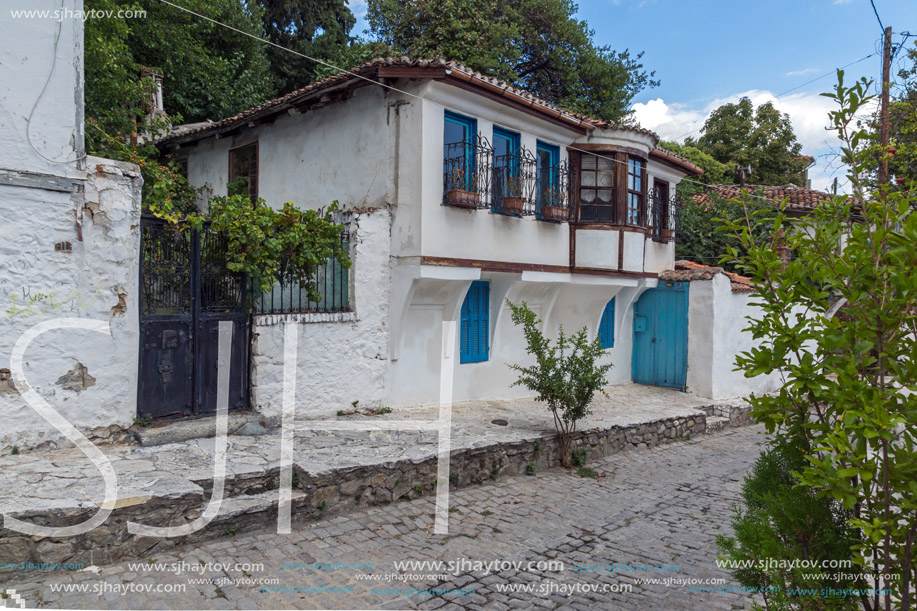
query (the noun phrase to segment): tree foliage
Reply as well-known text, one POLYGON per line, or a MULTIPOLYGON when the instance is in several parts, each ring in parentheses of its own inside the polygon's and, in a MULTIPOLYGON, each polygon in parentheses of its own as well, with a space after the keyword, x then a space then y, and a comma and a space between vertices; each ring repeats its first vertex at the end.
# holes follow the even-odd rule
MULTIPOLYGON (((888 590, 863 594, 860 601, 867 609, 912 609, 917 565, 914 561, 914 544, 917 539, 917 394, 917 274, 917 198, 909 191, 878 189, 860 201, 841 195, 800 219, 789 219, 780 211, 751 215, 725 228, 739 236, 748 254, 740 259, 735 249, 730 255, 755 284, 760 313, 749 320, 749 329, 761 344, 737 357, 736 364, 748 376, 780 372, 786 382, 776 394, 750 397, 754 419, 766 425, 773 445, 801 452, 808 462, 793 473, 799 484, 830 496, 853 515, 848 521, 861 540, 854 545, 854 560, 868 577, 868 587, 888 590), (753 226, 761 223, 788 230, 785 235, 796 256, 791 262, 781 261, 771 245, 754 240, 753 226), (832 316, 838 303, 845 303, 843 317, 832 316)), ((839 83, 831 95, 839 108, 830 114, 842 143, 843 157, 850 169, 849 177, 856 190, 863 191, 863 176, 874 165, 877 152, 873 134, 855 125, 857 112, 872 100, 866 80, 847 87, 839 70, 839 83)))
POLYGON ((568 337, 561 326, 556 340, 552 341, 543 334, 541 321, 524 302, 520 305, 506 301, 512 311, 513 324, 522 326, 528 352, 536 361, 533 366, 509 365, 520 374, 513 386, 525 386, 537 394, 536 400, 547 403, 554 419, 555 426, 560 438, 562 464, 567 468, 573 464, 573 438, 578 421, 591 413, 590 405, 596 392, 605 394, 604 387, 608 383, 604 375, 612 368, 612 363, 598 364, 598 360, 604 352, 599 337, 594 337, 590 342, 586 327, 568 337))
MULTIPOLYGON (((350 32, 356 21, 346 0, 258 0, 263 18, 263 33, 270 41, 283 47, 327 62, 344 69, 366 60, 359 54, 363 47, 357 43, 356 49, 350 49, 350 32)), ((277 94, 281 95, 306 86, 327 74, 327 69, 320 64, 275 47, 267 47, 270 70, 277 94)))
MULTIPOLYGON (((776 206, 764 199, 763 193, 754 194, 745 201, 743 207, 716 195, 716 191, 711 191, 707 199, 701 202, 695 201, 692 195, 683 196, 682 207, 679 211, 680 217, 679 239, 676 245, 676 259, 685 259, 707 265, 714 265, 721 262, 724 269, 733 272, 738 271, 738 265, 729 260, 723 261, 723 255, 733 251, 737 252, 740 258, 747 254, 747 250, 739 237, 732 233, 718 231, 725 223, 734 224, 744 219, 747 214, 755 214, 774 210, 776 206)), ((773 228, 762 223, 752 228, 753 238, 759 242, 772 241, 773 228)))
POLYGON ((658 84, 640 63, 641 54, 633 55, 627 50, 619 52, 593 42, 594 31, 583 21, 576 19, 577 6, 570 0, 370 0, 368 10, 368 19, 373 37, 390 48, 392 52, 423 58, 444 58, 458 61, 573 111, 610 121, 620 121, 628 115, 631 100, 641 90, 658 84))
MULTIPOLYGON (((130 8, 146 10, 146 17, 137 19, 100 18, 87 20, 85 27, 86 117, 93 120, 109 135, 143 132, 153 80, 141 78, 141 69, 152 69, 163 76, 164 106, 173 122, 191 122, 209 119, 216 120, 261 103, 275 93, 264 44, 185 12, 153 0, 86 0, 86 9, 111 10, 130 8)), ((261 18, 259 6, 239 0, 188 0, 181 3, 189 9, 255 35, 261 35, 261 18)), ((100 145, 91 135, 86 143, 92 152, 100 145)))
POLYGON ((269 291, 279 278, 298 282, 307 292, 309 301, 320 301, 321 297, 313 280, 317 272, 331 258, 336 258, 346 270, 351 264, 341 245, 341 233, 344 228, 333 221, 332 212, 337 209, 337 201, 324 210, 301 210, 291 202, 286 202, 280 210, 272 209, 261 197, 254 202, 247 197, 239 195, 212 197, 208 216, 212 229, 223 233, 227 239, 227 266, 230 271, 245 273, 258 281, 263 292, 269 291))
POLYGON ((894 151, 889 160, 889 174, 898 189, 914 189, 917 185, 917 46, 908 50, 907 57, 909 64, 902 68, 898 75, 899 93, 895 96, 890 105, 891 147, 894 151))
POLYGON ((797 141, 788 115, 777 110, 770 101, 755 108, 750 99, 744 96, 738 103, 728 103, 714 110, 705 123, 701 137, 697 139, 687 138, 685 144, 700 149, 728 167, 731 174, 734 167, 752 165, 751 183, 766 185, 782 185, 790 183, 805 187, 805 170, 809 163, 809 159, 801 156, 801 146, 797 141))
POLYGON ((843 610, 855 611, 859 606, 856 597, 848 597, 846 590, 866 588, 862 581, 854 578, 836 578, 835 575, 856 575, 858 571, 852 567, 847 568, 823 569, 822 562, 851 560, 853 546, 858 542, 856 532, 847 522, 853 515, 852 511, 843 509, 838 502, 809 487, 801 487, 792 473, 806 467, 806 460, 798 450, 788 447, 776 447, 763 452, 743 482, 741 493, 741 506, 736 508, 732 521, 734 537, 717 536, 717 543, 727 560, 739 566, 731 573, 742 585, 761 593, 766 609, 774 611, 796 609, 843 610), (825 596, 819 600, 791 593, 801 590, 820 591, 829 587, 843 594, 825 596))

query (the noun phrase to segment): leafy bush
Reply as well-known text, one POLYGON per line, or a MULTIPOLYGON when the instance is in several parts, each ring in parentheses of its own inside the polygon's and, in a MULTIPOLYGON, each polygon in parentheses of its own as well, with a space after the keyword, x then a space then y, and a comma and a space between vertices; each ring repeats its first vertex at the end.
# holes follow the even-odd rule
POLYGON ((856 531, 845 522, 852 517, 852 512, 843 509, 839 503, 809 487, 800 486, 792 473, 807 465, 802 453, 788 448, 774 448, 762 453, 743 483, 741 497, 743 506, 737 507, 732 522, 735 537, 717 536, 717 544, 724 553, 724 559, 744 567, 733 570, 732 574, 743 586, 760 589, 768 610, 813 609, 857 609, 856 597, 825 597, 820 594, 799 595, 797 590, 846 589, 867 587, 853 579, 837 577, 859 573, 858 568, 830 568, 795 566, 808 561, 817 562, 853 559, 852 546, 857 540, 856 531))
POLYGON ((578 421, 591 413, 589 406, 596 392, 605 393, 603 388, 607 383, 605 375, 613 364, 598 364, 598 360, 604 352, 599 337, 594 337, 590 342, 586 327, 568 337, 561 326, 556 342, 546 338, 541 330, 542 322, 524 303, 517 305, 507 301, 512 311, 512 321, 517 325, 522 325, 528 351, 536 360, 535 365, 527 367, 514 364, 509 366, 520 374, 513 386, 522 385, 537 393, 536 401, 546 402, 553 416, 555 426, 560 438, 562 464, 569 468, 572 464, 572 442, 578 421))

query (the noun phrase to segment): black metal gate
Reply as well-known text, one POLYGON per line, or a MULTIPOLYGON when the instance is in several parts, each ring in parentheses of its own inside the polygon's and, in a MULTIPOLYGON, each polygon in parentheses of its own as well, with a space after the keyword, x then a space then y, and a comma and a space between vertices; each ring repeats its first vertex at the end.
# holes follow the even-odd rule
POLYGON ((222 235, 206 228, 200 231, 185 227, 181 228, 153 217, 143 217, 141 221, 141 258, 140 357, 138 399, 138 416, 156 419, 213 414, 216 410, 218 321, 233 321, 232 355, 230 365, 229 410, 247 409, 249 401, 249 315, 245 275, 228 271, 226 267, 226 243, 222 235))

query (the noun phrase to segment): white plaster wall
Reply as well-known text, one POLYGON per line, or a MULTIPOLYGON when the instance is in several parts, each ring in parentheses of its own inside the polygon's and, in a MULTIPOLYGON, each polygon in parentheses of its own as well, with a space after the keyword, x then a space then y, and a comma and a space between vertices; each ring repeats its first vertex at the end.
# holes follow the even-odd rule
POLYGON ((83 156, 83 105, 82 20, 77 18, 13 18, 12 10, 61 10, 73 12, 82 9, 82 0, 7 0, 0 11, 0 81, 3 85, 0 89, 0 170, 24 171, 61 176, 78 177, 76 161, 83 156))
MULTIPOLYGON (((90 157, 84 195, 29 188, 0 186, 0 205, 5 219, 0 229, 0 369, 9 369, 11 349, 21 334, 37 323, 65 316, 110 322, 110 335, 87 331, 53 331, 37 338, 25 355, 26 380, 71 423, 84 431, 112 424, 128 427, 135 416, 138 361, 138 273, 140 193, 142 183, 137 166, 90 157), (57 381, 80 362, 96 382, 82 390, 67 390, 57 381), (73 246, 70 253, 54 250, 57 242, 68 242, 73 246), (82 219, 82 242, 77 232, 77 218, 82 219)), ((61 436, 15 393, 0 387, 0 449, 16 444, 26 448, 48 441, 59 441, 61 436)))
POLYGON ((689 343, 687 388, 691 392, 714 400, 743 397, 753 392, 759 394, 776 390, 782 383, 779 374, 762 375, 747 379, 741 371, 734 371, 736 355, 749 350, 759 344, 748 331, 743 331, 748 325, 747 316, 759 316, 759 308, 753 305, 754 294, 732 292, 728 278, 721 273, 709 281, 692 281, 689 291, 689 343))
POLYGON ((258 195, 275 209, 290 201, 302 208, 319 209, 337 199, 344 208, 384 206, 391 201, 393 174, 394 136, 384 91, 377 87, 363 87, 355 91, 352 99, 303 113, 286 114, 270 124, 245 129, 234 135, 221 138, 208 137, 174 153, 174 158, 187 157, 189 182, 196 187, 209 185, 214 195, 226 195, 229 167, 229 149, 258 141, 258 195))
POLYGON ((428 101, 422 102, 422 145, 418 150, 405 151, 402 159, 413 167, 418 165, 411 155, 420 156, 422 183, 419 198, 423 207, 421 238, 421 254, 426 256, 518 262, 552 265, 569 265, 569 231, 567 223, 550 223, 536 220, 533 216, 520 218, 494 214, 485 209, 470 211, 442 205, 443 189, 443 123, 445 108, 477 119, 478 132, 492 142, 493 126, 497 125, 520 133, 521 145, 534 153, 538 139, 559 146, 561 161, 567 158, 566 146, 572 142, 577 133, 548 123, 479 95, 440 83, 430 83, 419 91, 428 101))
POLYGON ((618 262, 620 231, 616 230, 598 230, 576 229, 575 256, 575 266, 580 267, 614 270, 618 270, 618 262))
POLYGON ((686 390, 701 396, 713 398, 714 394, 713 384, 714 366, 713 368, 715 346, 714 337, 714 319, 716 306, 713 281, 692 281, 689 286, 688 295, 689 299, 688 312, 688 362, 686 378, 686 390))
POLYGON ((352 401, 359 401, 361 408, 382 405, 389 338, 388 316, 391 297, 390 236, 391 216, 387 209, 354 215, 350 223, 351 239, 351 304, 355 313, 318 315, 255 316, 254 338, 252 353, 252 406, 269 418, 281 415, 283 379, 284 324, 297 324, 299 332, 298 347, 296 408, 299 415, 309 417, 334 415, 338 409, 350 409, 352 401), (295 322, 310 318, 337 318, 337 322, 295 322))
POLYGON ((623 245, 622 269, 625 271, 638 272, 643 272, 644 256, 644 247, 646 240, 645 236, 642 232, 622 231, 623 245))

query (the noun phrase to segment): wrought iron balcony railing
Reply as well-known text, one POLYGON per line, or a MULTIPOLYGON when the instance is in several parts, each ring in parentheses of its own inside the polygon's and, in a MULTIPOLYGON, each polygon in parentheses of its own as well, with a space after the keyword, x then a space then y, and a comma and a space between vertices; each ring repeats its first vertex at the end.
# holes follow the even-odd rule
POLYGON ((650 230, 650 234, 653 240, 663 242, 677 242, 680 225, 680 217, 681 201, 675 196, 666 198, 666 193, 660 190, 654 189, 649 194, 647 209, 647 226, 650 230))
POLYGON ((572 215, 574 174, 565 161, 549 167, 539 166, 537 159, 529 150, 522 148, 516 153, 496 156, 485 138, 478 136, 474 141, 446 145, 444 157, 444 183, 443 204, 471 209, 489 208, 495 213, 513 216, 534 216, 540 220, 555 222, 567 221, 572 215))
POLYGON ((444 185, 443 194, 443 204, 469 209, 486 208, 490 207, 492 158, 494 150, 484 136, 477 136, 470 142, 466 141, 444 145, 443 174, 444 185))

